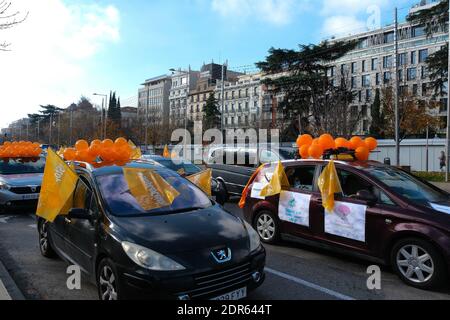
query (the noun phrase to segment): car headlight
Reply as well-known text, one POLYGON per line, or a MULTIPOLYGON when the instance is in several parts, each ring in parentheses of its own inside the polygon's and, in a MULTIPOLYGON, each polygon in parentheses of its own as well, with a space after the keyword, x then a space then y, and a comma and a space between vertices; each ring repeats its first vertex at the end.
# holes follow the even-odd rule
POLYGON ((250 244, 250 252, 256 251, 260 247, 261 243, 260 238, 258 234, 253 228, 251 225, 246 222, 245 221, 246 228, 249 236, 250 244))
POLYGON ((9 190, 10 188, 11 187, 7 184, 3 182, 0 182, 0 190, 9 190))
POLYGON ((159 271, 177 271, 186 269, 183 266, 169 258, 150 249, 125 241, 121 243, 124 250, 129 257, 137 264, 142 267, 150 270, 159 271))

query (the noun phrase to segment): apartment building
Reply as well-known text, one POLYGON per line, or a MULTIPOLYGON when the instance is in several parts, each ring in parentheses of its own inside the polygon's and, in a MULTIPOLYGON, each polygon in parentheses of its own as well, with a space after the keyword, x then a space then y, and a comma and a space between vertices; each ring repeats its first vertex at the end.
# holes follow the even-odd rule
POLYGON ((147 116, 149 123, 160 125, 164 126, 168 124, 169 114, 169 97, 171 86, 171 77, 166 74, 146 80, 142 85, 143 87, 139 89, 138 104, 138 117, 141 119, 147 116))

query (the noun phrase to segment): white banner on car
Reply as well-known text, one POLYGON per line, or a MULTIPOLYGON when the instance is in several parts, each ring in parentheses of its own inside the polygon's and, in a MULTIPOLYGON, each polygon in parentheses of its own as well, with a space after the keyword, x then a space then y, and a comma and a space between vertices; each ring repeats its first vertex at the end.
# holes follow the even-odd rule
POLYGON ((282 191, 280 195, 279 206, 279 216, 280 220, 290 222, 295 224, 310 227, 309 215, 310 203, 311 199, 311 195, 282 191))
POLYGON ((367 206, 343 202, 336 202, 334 209, 332 212, 325 210, 325 233, 362 242, 365 242, 366 234, 366 214, 367 206))

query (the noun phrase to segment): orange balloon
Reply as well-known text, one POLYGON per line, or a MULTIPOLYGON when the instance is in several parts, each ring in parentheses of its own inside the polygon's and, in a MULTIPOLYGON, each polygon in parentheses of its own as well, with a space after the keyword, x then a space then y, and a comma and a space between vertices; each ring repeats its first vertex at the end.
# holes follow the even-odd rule
POLYGON ((304 135, 299 136, 296 142, 298 147, 300 148, 305 145, 311 145, 313 140, 312 136, 308 134, 304 134, 304 135))
POLYGON ((340 137, 335 140, 335 144, 336 148, 347 148, 349 143, 347 139, 343 138, 340 137))
POLYGON ((10 146, 11 144, 11 142, 7 141, 5 143, 4 141, 4 146, 10 146))
POLYGON ((102 148, 100 144, 94 144, 89 147, 89 153, 90 157, 94 159, 100 155, 100 152, 102 148))
POLYGON ((110 139, 105 139, 104 141, 103 139, 102 146, 105 148, 112 148, 114 146, 114 142, 110 139))
POLYGON ((82 150, 76 151, 76 154, 75 159, 78 161, 87 162, 89 159, 89 154, 88 149, 84 149, 82 150))
POLYGON ((302 159, 308 159, 309 157, 309 151, 310 145, 303 145, 302 147, 301 145, 299 152, 302 159))
POLYGON ((360 147, 365 147, 364 142, 360 137, 356 136, 350 139, 350 149, 355 150, 359 148, 360 147))
POLYGON ((319 144, 322 148, 323 150, 334 149, 335 147, 335 143, 333 137, 329 134, 324 134, 320 136, 319 140, 319 144))
POLYGON ((97 145, 101 145, 102 141, 98 139, 93 140, 90 145, 90 146, 97 145))
POLYGON ((68 161, 73 161, 75 159, 76 155, 76 150, 72 148, 66 148, 63 154, 65 160, 68 161))
POLYGON ((319 138, 315 138, 315 140, 314 138, 311 144, 312 145, 319 145, 319 138))
POLYGON ((364 141, 367 147, 368 147, 370 151, 372 151, 376 149, 378 145, 378 141, 375 139, 371 137, 367 138, 364 141))
POLYGON ((79 151, 87 150, 89 147, 89 145, 87 141, 85 140, 78 140, 75 145, 76 150, 79 151))
POLYGON ((356 150, 355 154, 357 159, 361 161, 367 161, 369 158, 369 154, 370 152, 368 148, 363 146, 364 147, 358 147, 356 150))
POLYGON ((316 144, 316 145, 314 144, 310 146, 308 150, 309 154, 309 156, 315 159, 320 159, 320 158, 323 154, 323 150, 321 146, 316 144))
POLYGON ((128 141, 125 138, 121 137, 119 139, 118 137, 115 141, 115 145, 121 147, 121 146, 125 146, 128 145, 128 141))

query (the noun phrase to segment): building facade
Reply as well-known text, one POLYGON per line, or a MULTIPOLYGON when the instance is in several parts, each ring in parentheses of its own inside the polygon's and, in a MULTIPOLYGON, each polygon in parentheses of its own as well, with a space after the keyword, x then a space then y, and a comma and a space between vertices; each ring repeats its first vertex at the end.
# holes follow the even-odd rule
POLYGON ((189 67, 188 71, 184 71, 180 70, 174 71, 171 76, 171 87, 169 96, 170 106, 169 113, 170 125, 176 127, 183 127, 187 125, 187 116, 189 93, 194 90, 196 86, 200 76, 200 72, 196 71, 192 71, 189 67))
MULTIPOLYGON (((342 81, 347 81, 348 86, 356 95, 351 107, 352 114, 360 114, 360 121, 356 129, 356 134, 368 134, 370 127, 370 109, 374 99, 376 90, 395 85, 395 71, 398 76, 400 94, 407 93, 426 99, 433 94, 426 64, 427 57, 439 50, 448 43, 448 30, 442 30, 428 37, 423 27, 406 22, 398 25, 398 62, 396 67, 395 60, 394 25, 387 26, 381 29, 363 33, 356 35, 338 39, 340 41, 346 41, 357 40, 356 48, 332 64, 328 71, 328 75, 337 86, 342 81)), ((446 116, 446 96, 440 96, 442 107, 436 116, 446 116)), ((430 5, 423 2, 422 5, 416 6, 411 11, 416 11, 430 5)))
POLYGON ((169 97, 171 86, 171 77, 166 74, 146 80, 142 85, 143 87, 139 89, 138 108, 138 119, 145 119, 146 115, 150 124, 151 123, 163 126, 167 124, 169 117, 169 97))

